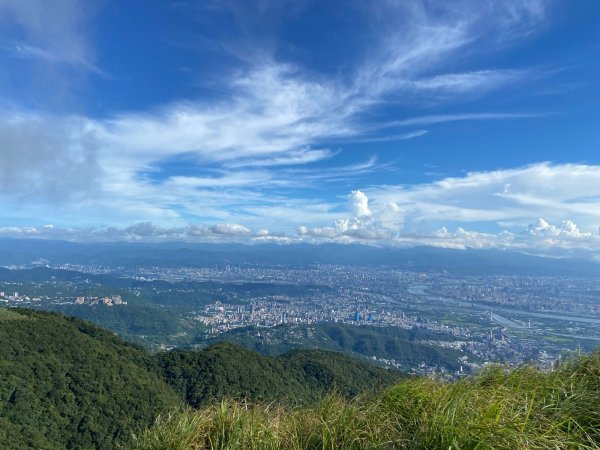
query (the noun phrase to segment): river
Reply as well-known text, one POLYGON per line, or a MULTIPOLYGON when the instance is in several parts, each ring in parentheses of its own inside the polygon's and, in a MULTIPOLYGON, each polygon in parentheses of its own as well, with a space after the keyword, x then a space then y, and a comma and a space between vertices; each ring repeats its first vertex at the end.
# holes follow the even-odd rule
MULTIPOLYGON (((557 313, 535 312, 528 311, 505 307, 494 306, 475 302, 465 302, 452 298, 431 296, 426 291, 429 285, 420 284, 409 286, 408 293, 413 295, 424 296, 429 300, 455 305, 462 307, 466 306, 482 310, 491 309, 502 312, 529 317, 542 318, 592 324, 600 324, 600 319, 596 318, 585 317, 565 315, 557 313)), ((523 326, 511 320, 494 313, 494 320, 503 325, 522 328, 523 326), (515 325, 507 325, 511 323, 515 325)))

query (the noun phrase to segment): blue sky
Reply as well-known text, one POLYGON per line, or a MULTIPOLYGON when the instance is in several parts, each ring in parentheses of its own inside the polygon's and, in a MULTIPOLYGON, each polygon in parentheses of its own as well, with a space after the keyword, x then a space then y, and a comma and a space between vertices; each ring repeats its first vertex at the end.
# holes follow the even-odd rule
POLYGON ((269 242, 361 242, 382 245, 433 245, 457 248, 507 248, 549 254, 600 251, 600 28, 600 2, 588 0, 574 2, 530 0, 477 1, 166 1, 0 0, 0 234, 73 239, 128 239, 269 242))

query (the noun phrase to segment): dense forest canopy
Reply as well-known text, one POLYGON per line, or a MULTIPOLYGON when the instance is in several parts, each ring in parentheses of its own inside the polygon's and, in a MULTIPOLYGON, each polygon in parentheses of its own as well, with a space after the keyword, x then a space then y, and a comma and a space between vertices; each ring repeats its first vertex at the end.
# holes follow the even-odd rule
POLYGON ((0 448, 94 448, 109 449, 129 441, 132 435, 150 426, 160 413, 180 409, 187 404, 194 406, 204 405, 228 397, 253 401, 265 400, 297 405, 311 402, 333 389, 349 397, 368 391, 373 392, 398 380, 400 375, 336 353, 321 351, 298 351, 278 357, 267 357, 230 344, 219 344, 200 351, 178 351, 153 355, 141 347, 125 342, 110 332, 82 320, 57 314, 23 309, 0 309, 0 428, 0 448))

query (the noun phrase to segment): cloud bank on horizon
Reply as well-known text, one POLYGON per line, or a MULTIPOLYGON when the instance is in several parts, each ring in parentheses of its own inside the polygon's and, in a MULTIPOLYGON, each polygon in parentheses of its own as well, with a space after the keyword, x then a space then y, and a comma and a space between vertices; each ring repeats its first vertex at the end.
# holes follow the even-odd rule
POLYGON ((600 6, 591 0, 576 4, 537 0, 432 2, 426 0, 365 2, 177 1, 139 7, 110 1, 94 6, 80 0, 19 1, 0 0, 0 159, 0 236, 27 236, 79 240, 180 240, 223 242, 357 242, 397 246, 430 245, 454 248, 503 248, 558 255, 600 251, 600 185, 598 53, 600 6))

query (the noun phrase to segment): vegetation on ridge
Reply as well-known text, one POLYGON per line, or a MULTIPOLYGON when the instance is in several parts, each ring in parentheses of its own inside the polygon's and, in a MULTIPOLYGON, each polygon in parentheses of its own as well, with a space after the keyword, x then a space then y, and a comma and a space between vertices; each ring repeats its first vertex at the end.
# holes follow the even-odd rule
POLYGON ((407 371, 422 363, 432 366, 436 365, 454 371, 458 370, 460 366, 459 358, 466 355, 462 351, 425 344, 420 340, 456 340, 454 336, 422 329, 414 329, 408 330, 390 326, 386 327, 363 325, 359 326, 341 323, 318 323, 316 324, 285 324, 267 329, 250 327, 231 330, 218 336, 215 340, 226 341, 255 350, 268 355, 276 355, 300 348, 317 348, 349 354, 361 358, 374 356, 385 359, 393 360, 407 371))
POLYGON ((375 396, 348 398, 368 387, 374 389, 396 380, 399 375, 357 362, 348 357, 324 351, 297 351, 273 359, 229 344, 216 345, 200 352, 181 351, 152 355, 91 324, 52 313, 0 309, 0 448, 113 448, 124 445, 140 449, 368 449, 372 448, 441 449, 488 449, 497 448, 600 449, 600 351, 566 362, 548 374, 528 365, 512 370, 494 366, 476 375, 451 384, 418 377, 400 379, 398 383, 375 396), (183 399, 200 406, 199 410, 183 409, 183 399), (338 394, 326 393, 337 388, 338 394))
POLYGON ((131 432, 149 426, 160 412, 179 407, 182 403, 155 370, 153 357, 140 347, 125 343, 111 333, 81 320, 58 315, 27 310, 7 310, 0 307, 0 416, 0 447, 4 449, 41 448, 45 449, 76 448, 114 448, 115 444, 129 440, 131 432))
POLYGON ((163 372, 163 377, 191 406, 196 407, 220 400, 225 397, 256 401, 276 402, 288 405, 298 405, 316 401, 329 392, 334 390, 348 399, 363 393, 373 393, 391 385, 402 377, 400 372, 386 370, 342 354, 319 350, 296 350, 277 357, 263 356, 253 351, 223 342, 214 345, 202 351, 185 351, 179 350, 157 355, 158 363, 163 372))
POLYGON ((295 408, 262 404, 250 405, 229 400, 200 410, 162 415, 153 428, 138 436, 134 448, 163 450, 204 449, 355 449, 387 448, 395 449, 600 449, 600 350, 591 355, 567 362, 548 374, 527 365, 511 371, 495 366, 475 376, 453 383, 443 383, 424 378, 406 379, 373 399, 360 398, 348 401, 334 395, 326 395, 317 405, 295 408))
POLYGON ((0 449, 37 448, 49 449, 68 448, 85 449, 89 448, 108 449, 127 444, 134 432, 141 433, 162 412, 180 410, 187 402, 195 406, 218 401, 225 396, 247 399, 253 401, 275 401, 296 405, 314 401, 334 387, 349 397, 361 392, 372 391, 390 385, 400 377, 399 373, 387 371, 344 355, 321 351, 299 351, 275 358, 262 356, 252 351, 229 344, 220 344, 201 351, 179 351, 152 355, 142 348, 125 342, 110 332, 78 319, 32 310, 0 308, 0 441, 0 449))

